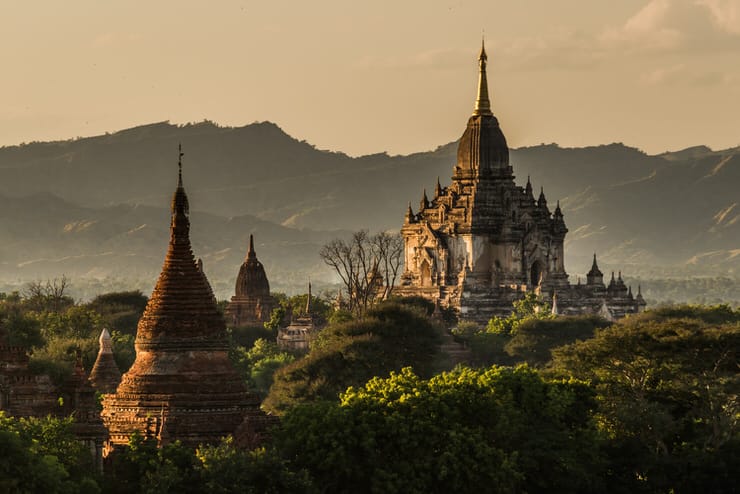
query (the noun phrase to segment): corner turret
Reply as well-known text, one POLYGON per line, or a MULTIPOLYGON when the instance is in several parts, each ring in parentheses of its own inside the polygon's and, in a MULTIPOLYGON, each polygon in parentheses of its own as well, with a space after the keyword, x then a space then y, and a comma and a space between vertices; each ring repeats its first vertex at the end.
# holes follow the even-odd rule
POLYGON ((595 252, 593 256, 593 261, 591 269, 587 274, 587 285, 592 286, 604 286, 603 279, 603 273, 599 270, 595 252))
POLYGON ((405 217, 405 222, 406 224, 410 224, 415 222, 415 219, 414 214, 411 207, 411 203, 409 200, 407 211, 405 217))
POLYGON ((426 189, 424 189, 422 198, 420 202, 420 212, 422 212, 427 208, 429 207, 429 203, 426 192, 426 189))
POLYGON ((539 197, 537 202, 537 206, 541 209, 547 210, 547 203, 544 192, 544 188, 542 186, 541 189, 539 197))

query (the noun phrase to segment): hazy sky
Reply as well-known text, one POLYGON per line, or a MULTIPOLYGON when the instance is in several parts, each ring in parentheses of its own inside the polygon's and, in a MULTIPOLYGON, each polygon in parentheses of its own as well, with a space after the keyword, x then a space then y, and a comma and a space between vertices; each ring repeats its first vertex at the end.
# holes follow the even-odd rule
POLYGON ((241 125, 266 119, 278 123, 287 133, 321 147, 354 155, 385 151, 394 154, 428 150, 459 137, 472 110, 477 80, 477 58, 482 30, 486 38, 492 106, 512 147, 553 142, 569 147, 620 141, 654 153, 701 144, 722 148, 740 145, 740 0, 495 0, 479 1, 395 0, 391 1, 311 0, 126 1, 74 0, 69 2, 7 0, 0 3, 0 145, 98 134, 162 120, 180 123, 208 119, 224 125, 241 125))

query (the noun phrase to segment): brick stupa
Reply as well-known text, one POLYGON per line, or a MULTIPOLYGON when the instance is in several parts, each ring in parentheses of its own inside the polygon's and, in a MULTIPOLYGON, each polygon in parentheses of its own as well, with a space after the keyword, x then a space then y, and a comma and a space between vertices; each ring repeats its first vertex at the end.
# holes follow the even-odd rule
POLYGON ((121 379, 121 373, 115 361, 112 348, 112 340, 109 331, 104 328, 101 332, 99 339, 99 351, 96 360, 90 373, 90 381, 94 389, 99 392, 104 394, 109 393, 115 393, 117 387, 121 379))
POLYGON ((240 427, 244 429, 250 417, 260 417, 259 399, 248 391, 229 359, 225 322, 218 310, 211 288, 203 272, 199 269, 192 252, 189 236, 188 201, 182 182, 181 162, 178 183, 172 202, 169 246, 162 271, 138 326, 135 343, 136 359, 130 370, 124 374, 115 394, 106 395, 103 401, 102 417, 110 435, 107 453, 127 443, 134 432, 157 440, 159 446, 179 439, 184 445, 195 446, 202 443, 213 443, 230 434, 238 435, 240 427))
POLYGON ((276 304, 270 293, 269 283, 263 265, 257 258, 254 246, 253 235, 250 235, 248 252, 238 274, 236 282, 235 293, 226 309, 226 318, 231 327, 261 326, 265 322, 270 320, 271 314, 276 304))

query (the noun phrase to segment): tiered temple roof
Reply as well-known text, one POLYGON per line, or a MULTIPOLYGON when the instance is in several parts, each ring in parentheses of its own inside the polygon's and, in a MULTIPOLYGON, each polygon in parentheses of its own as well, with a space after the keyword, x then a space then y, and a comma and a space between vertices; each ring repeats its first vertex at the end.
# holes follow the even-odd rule
POLYGON ((157 439, 160 445, 177 439, 188 445, 215 442, 227 435, 235 433, 247 416, 259 414, 259 399, 248 391, 229 359, 225 322, 217 308, 213 293, 204 273, 199 269, 191 249, 188 200, 182 182, 182 162, 171 209, 170 241, 163 268, 144 313, 139 322, 135 341, 136 359, 130 370, 125 374, 115 394, 104 396, 102 417, 110 433, 109 449, 127 442, 134 431, 157 439))

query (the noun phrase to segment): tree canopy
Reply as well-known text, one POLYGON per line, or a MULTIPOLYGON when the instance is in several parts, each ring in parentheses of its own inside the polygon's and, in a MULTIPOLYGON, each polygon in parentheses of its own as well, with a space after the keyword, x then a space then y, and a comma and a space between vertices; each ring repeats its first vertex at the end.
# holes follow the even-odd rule
POLYGON ((594 471, 600 469, 600 458, 595 437, 596 431, 589 414, 595 403, 589 388, 576 382, 546 382, 534 371, 526 367, 510 368, 495 367, 481 370, 462 368, 423 380, 408 367, 385 378, 373 378, 364 386, 349 389, 341 395, 341 401, 302 405, 287 412, 276 438, 277 449, 292 463, 309 471, 322 492, 355 493, 543 492, 597 492, 601 485, 594 471))
POLYGON ((411 365, 423 375, 430 373, 438 353, 440 330, 421 312, 397 302, 387 302, 368 311, 364 316, 345 322, 329 325, 319 334, 308 355, 278 370, 275 375, 275 380, 263 405, 268 409, 279 413, 300 402, 324 399, 333 400, 349 386, 360 386, 373 377, 411 365))

